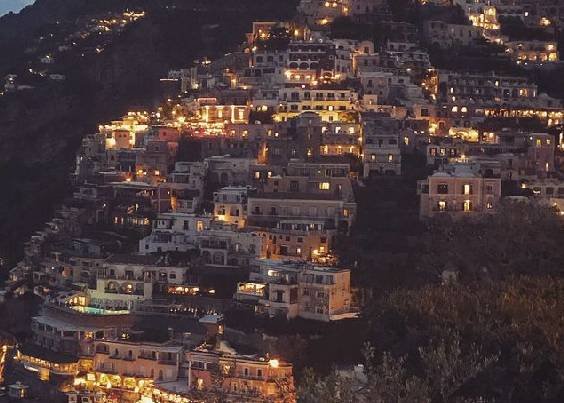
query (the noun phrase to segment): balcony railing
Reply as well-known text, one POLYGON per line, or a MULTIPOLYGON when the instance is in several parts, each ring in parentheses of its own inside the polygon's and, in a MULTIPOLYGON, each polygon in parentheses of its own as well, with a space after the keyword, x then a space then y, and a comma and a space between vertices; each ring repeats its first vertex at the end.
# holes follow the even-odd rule
POLYGON ((105 288, 104 291, 105 293, 112 294, 131 295, 135 295, 142 296, 144 295, 144 291, 142 290, 134 290, 130 291, 115 289, 111 289, 105 288))
POLYGON ((159 364, 168 365, 177 365, 177 360, 175 359, 159 359, 158 362, 159 364))
POLYGON ((100 279, 113 280, 128 281, 143 282, 148 281, 151 279, 145 277, 142 275, 134 276, 136 275, 126 275, 106 274, 102 273, 98 275, 99 280, 100 279))

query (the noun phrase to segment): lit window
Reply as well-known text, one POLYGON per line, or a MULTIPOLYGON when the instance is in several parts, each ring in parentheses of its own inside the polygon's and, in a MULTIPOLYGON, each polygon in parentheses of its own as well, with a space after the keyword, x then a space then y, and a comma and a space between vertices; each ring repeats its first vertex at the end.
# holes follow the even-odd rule
POLYGON ((465 184, 463 187, 463 193, 464 195, 468 195, 472 194, 472 186, 469 184, 465 184))
POLYGON ((328 182, 321 182, 319 185, 319 189, 322 190, 329 190, 330 188, 330 183, 328 182))
POLYGON ((444 201, 439 201, 438 203, 438 207, 439 211, 445 211, 446 209, 446 202, 444 201))
POLYGON ((472 211, 472 204, 470 200, 465 200, 463 206, 464 212, 468 212, 472 211))
POLYGON ((393 162, 393 156, 394 155, 390 154, 388 156, 388 162, 393 162))

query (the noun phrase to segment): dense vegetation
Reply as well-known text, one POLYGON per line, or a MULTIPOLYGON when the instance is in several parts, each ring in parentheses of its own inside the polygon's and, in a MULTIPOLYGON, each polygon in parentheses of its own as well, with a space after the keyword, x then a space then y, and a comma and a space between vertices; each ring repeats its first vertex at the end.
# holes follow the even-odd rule
MULTIPOLYGON (((505 204, 497 216, 471 221, 434 220, 423 230, 412 247, 405 247, 403 252, 389 255, 387 260, 369 260, 370 255, 377 257, 379 253, 367 248, 357 270, 364 273, 362 287, 374 290, 373 297, 356 326, 351 326, 345 340, 351 358, 363 353, 367 379, 354 379, 335 370, 321 377, 315 371, 305 369, 301 378, 300 395, 303 402, 338 402, 387 401, 408 402, 497 401, 542 402, 561 401, 564 397, 564 306, 561 301, 564 294, 564 254, 561 247, 564 237, 562 223, 549 208, 523 203, 505 204), (396 272, 394 284, 390 285, 391 272, 396 272)), ((366 248, 366 239, 358 248, 366 248)))

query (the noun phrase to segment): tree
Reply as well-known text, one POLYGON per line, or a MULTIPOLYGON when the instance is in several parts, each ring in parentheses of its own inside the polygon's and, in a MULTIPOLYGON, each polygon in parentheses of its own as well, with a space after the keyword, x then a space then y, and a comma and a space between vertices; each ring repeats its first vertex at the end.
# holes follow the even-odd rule
POLYGON ((383 352, 381 363, 375 367, 372 363, 374 362, 375 350, 370 344, 366 344, 364 352, 367 368, 368 381, 367 388, 370 401, 381 402, 425 402, 429 402, 429 386, 421 379, 407 373, 406 364, 406 356, 402 356, 395 358, 388 352, 383 352))
POLYGON ((366 320, 370 323, 369 340, 382 349, 408 356, 408 370, 425 379, 433 392, 434 399, 451 401, 455 398, 472 398, 483 397, 506 401, 543 401, 564 395, 564 305, 560 303, 564 290, 564 279, 560 277, 538 276, 515 276, 489 284, 480 282, 470 284, 430 285, 416 289, 392 291, 374 301, 365 313, 366 320))
POLYGON ((418 246, 418 269, 438 275, 447 268, 456 270, 469 281, 473 279, 500 279, 516 274, 540 275, 551 274, 564 275, 564 251, 561 247, 564 237, 560 220, 556 216, 552 208, 534 203, 508 201, 501 204, 496 214, 476 219, 453 221, 448 217, 439 217, 431 221, 418 246))
POLYGON ((441 401, 446 402, 452 401, 456 394, 462 387, 492 364, 499 358, 495 355, 487 356, 483 355, 480 348, 474 343, 469 344, 463 349, 459 333, 454 333, 446 338, 432 343, 428 346, 424 347, 419 347, 419 351, 421 358, 425 364, 425 370, 429 384, 433 389, 434 394, 440 396, 441 401))

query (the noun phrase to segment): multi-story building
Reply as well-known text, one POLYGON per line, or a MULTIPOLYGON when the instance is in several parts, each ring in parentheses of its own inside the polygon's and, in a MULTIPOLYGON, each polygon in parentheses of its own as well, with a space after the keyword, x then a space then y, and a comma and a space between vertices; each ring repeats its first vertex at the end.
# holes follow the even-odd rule
POLYGON ((112 183, 113 198, 109 204, 109 223, 119 228, 130 228, 143 231, 150 228, 152 220, 156 213, 162 212, 170 210, 170 191, 164 186, 158 185, 152 186, 144 182, 139 182, 123 181, 125 182, 112 183))
POLYGON ((197 121, 204 128, 212 130, 219 128, 223 128, 225 124, 238 123, 248 123, 250 108, 248 105, 224 105, 220 104, 217 98, 200 98, 194 101, 194 105, 188 107, 191 109, 195 108, 197 111, 197 121))
POLYGON ((554 62, 558 62, 559 58, 559 54, 557 48, 557 43, 553 41, 547 41, 532 40, 528 41, 508 41, 503 44, 507 47, 507 52, 511 57, 514 60, 518 63, 526 64, 530 63, 534 64, 538 64, 554 62))
POLYGON ((218 220, 229 224, 233 224, 240 228, 244 228, 246 224, 247 210, 247 198, 249 193, 252 193, 252 189, 245 187, 228 187, 219 189, 213 196, 214 206, 214 217, 218 220))
POLYGON ((520 0, 518 3, 522 6, 526 17, 524 21, 532 23, 530 24, 537 27, 549 27, 553 25, 562 28, 564 25, 564 2, 561 0, 520 0))
POLYGON ((229 354, 215 350, 209 346, 203 345, 185 353, 185 360, 188 364, 188 388, 198 396, 204 396, 204 400, 212 400, 213 396, 224 396, 227 401, 232 402, 240 401, 251 402, 267 401, 277 403, 295 402, 295 392, 293 378, 293 369, 292 364, 276 359, 245 355, 229 354))
POLYGON ((363 151, 364 177, 368 177, 372 175, 401 175, 401 168, 400 131, 401 130, 400 121, 392 118, 386 115, 375 113, 363 113, 361 116, 363 131, 363 151))
POLYGON ((182 284, 186 281, 187 266, 171 266, 168 256, 134 255, 123 255, 117 254, 109 257, 102 268, 99 268, 96 283, 96 289, 89 292, 94 304, 104 307, 134 309, 139 302, 152 299, 154 292, 165 292, 169 284, 176 285, 182 284))
POLYGON ((355 313, 351 306, 350 270, 344 269, 313 266, 302 261, 291 262, 264 259, 253 262, 249 282, 240 283, 233 298, 243 303, 255 303, 258 310, 267 314, 271 317, 282 316, 288 319, 299 317, 312 320, 325 321, 330 321, 353 317, 355 313))
POLYGON ((67 292, 49 298, 43 305, 38 315, 32 318, 33 343, 47 350, 59 353, 90 356, 94 354, 93 345, 95 340, 117 337, 122 332, 132 327, 134 322, 133 317, 128 310, 112 310, 92 307, 88 294, 67 292))
POLYGON ((274 175, 266 180, 258 197, 253 203, 254 211, 250 211, 251 218, 247 223, 256 228, 263 238, 264 254, 271 258, 317 260, 323 259, 331 253, 333 242, 339 230, 347 232, 352 222, 348 219, 355 215, 356 205, 350 175, 350 168, 348 164, 330 163, 310 163, 290 162, 280 175, 274 175), (260 210, 266 208, 264 203, 270 203, 270 212, 260 210), (334 218, 336 213, 340 218, 334 218), (340 219, 341 225, 336 224, 340 219), (267 198, 273 201, 266 202, 267 198))
POLYGON ((299 21, 313 29, 319 30, 328 28, 330 23, 336 18, 347 14, 349 10, 348 0, 325 1, 323 0, 301 0, 297 8, 299 21))
POLYGON ((131 112, 121 120, 113 121, 109 124, 101 125, 99 127, 99 133, 105 140, 105 146, 107 150, 111 149, 130 148, 140 145, 142 142, 144 135, 148 133, 149 123, 149 119, 147 115, 133 112, 131 112))
POLYGON ((282 192, 260 193, 248 198, 248 225, 253 227, 272 228, 277 228, 282 221, 287 220, 293 221, 298 220, 309 221, 310 225, 320 221, 324 222, 324 229, 336 229, 344 233, 348 233, 356 215, 356 202, 341 198, 343 196, 331 192, 325 193, 308 193, 304 191, 296 191, 294 192, 282 192))
POLYGON ((213 183, 223 186, 245 186, 249 184, 250 172, 250 167, 257 164, 256 158, 237 158, 226 155, 224 156, 217 156, 206 158, 205 162, 208 168, 209 180, 213 183))
POLYGON ((83 286, 87 286, 92 285, 95 280, 96 272, 97 268, 102 266, 108 254, 104 249, 103 243, 88 239, 73 239, 68 247, 61 247, 60 249, 51 251, 43 257, 39 263, 38 270, 34 271, 33 276, 34 283, 58 287, 66 287, 72 284, 83 286), (85 249, 78 249, 82 245, 85 249))
POLYGON ((428 42, 437 47, 444 48, 449 48, 457 46, 470 46, 476 43, 482 36, 480 30, 473 25, 452 24, 441 21, 426 21, 423 28, 423 32, 428 42))
POLYGON ((383 20, 389 20, 389 14, 388 5, 385 0, 346 0, 345 14, 351 16, 355 21, 366 22, 376 20, 380 20, 379 16, 388 16, 388 18, 380 18, 383 20))
POLYGON ((176 345, 169 342, 158 342, 144 339, 142 334, 129 331, 113 339, 99 340, 94 342, 93 368, 99 378, 102 374, 111 375, 116 374, 127 377, 164 382, 177 381, 183 358, 183 345, 176 345))
POLYGON ((431 143, 426 145, 425 150, 427 165, 437 168, 454 162, 463 155, 463 146, 461 143, 452 141, 452 139, 446 139, 437 143, 431 143))
POLYGON ((290 162, 283 170, 283 174, 273 176, 267 180, 263 187, 264 193, 298 193, 302 192, 310 194, 317 194, 324 195, 333 194, 349 202, 354 202, 354 194, 352 189, 350 165, 345 163, 313 162, 290 162))
POLYGON ((339 156, 349 154, 349 155, 360 156, 362 149, 362 135, 360 123, 342 123, 332 123, 322 126, 322 132, 319 156, 339 156))
POLYGON ((206 165, 202 162, 176 162, 174 171, 169 174, 168 182, 167 186, 170 190, 171 194, 171 207, 174 212, 185 213, 195 213, 201 204, 203 200, 204 183, 206 172, 206 165))
POLYGON ((376 95, 377 99, 384 100, 388 99, 391 90, 394 77, 394 74, 390 72, 378 71, 360 71, 358 74, 364 95, 376 95))
POLYGON ((213 228, 202 233, 198 239, 198 246, 202 257, 207 265, 217 267, 245 267, 251 259, 262 256, 263 246, 263 238, 255 231, 244 229, 238 229, 226 225, 222 225, 217 228, 213 228))
POLYGON ((395 60, 398 66, 399 66, 412 75, 418 77, 422 77, 431 66, 429 55, 426 50, 421 49, 415 42, 405 42, 387 41, 385 50, 383 51, 384 57, 381 61, 387 61, 386 65, 391 65, 390 60, 395 60))
POLYGON ((527 137, 525 138, 527 146, 525 174, 528 175, 535 175, 541 178, 545 178, 555 171, 555 139, 552 135, 545 133, 532 133, 527 137))
POLYGON ((137 180, 144 181, 150 183, 157 183, 165 181, 167 176, 175 154, 176 154, 177 143, 159 140, 152 140, 137 154, 136 163, 136 174, 137 180))
POLYGON ((550 202, 554 199, 564 199, 564 181, 560 179, 554 178, 547 179, 537 179, 523 180, 521 183, 522 188, 527 189, 531 189, 534 196, 543 199, 547 200, 550 202))
POLYGON ((430 218, 439 214, 448 214, 455 218, 493 212, 498 204, 501 197, 501 178, 494 175, 482 175, 476 167, 460 164, 447 167, 443 170, 437 171, 426 179, 418 183, 418 191, 420 195, 420 218, 430 218))
POLYGON ((139 249, 140 253, 145 254, 173 252, 186 252, 197 247, 198 236, 204 231, 209 228, 213 219, 212 215, 200 215, 181 213, 161 213, 153 222, 153 228, 151 234, 140 240, 139 245, 139 249))
POLYGON ((480 74, 460 73, 445 71, 439 71, 438 78, 437 99, 446 103, 457 105, 461 108, 469 106, 468 103, 482 103, 483 105, 503 103, 509 105, 527 105, 538 96, 538 90, 536 85, 529 82, 529 80, 525 77, 510 76, 498 75, 494 73, 486 74, 480 74))
POLYGON ((356 107, 358 99, 357 95, 353 90, 345 88, 338 89, 306 88, 296 88, 284 88, 280 90, 279 99, 280 104, 275 118, 282 121, 298 115, 304 112, 312 111, 320 115, 322 120, 328 122, 338 121, 342 120, 343 114, 354 111, 356 107))

